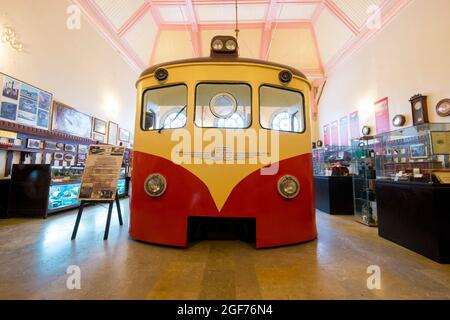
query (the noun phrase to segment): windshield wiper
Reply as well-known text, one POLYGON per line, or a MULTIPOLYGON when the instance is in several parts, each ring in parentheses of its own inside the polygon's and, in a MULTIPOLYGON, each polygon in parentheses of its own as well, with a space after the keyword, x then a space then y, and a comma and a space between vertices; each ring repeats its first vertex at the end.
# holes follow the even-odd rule
MULTIPOLYGON (((187 106, 186 104, 176 115, 175 118, 172 119, 169 124, 171 127, 171 125, 180 115, 182 113, 186 110, 187 106)), ((162 130, 166 129, 164 124, 164 126, 163 127, 159 129, 158 133, 161 133, 162 131, 162 130)))

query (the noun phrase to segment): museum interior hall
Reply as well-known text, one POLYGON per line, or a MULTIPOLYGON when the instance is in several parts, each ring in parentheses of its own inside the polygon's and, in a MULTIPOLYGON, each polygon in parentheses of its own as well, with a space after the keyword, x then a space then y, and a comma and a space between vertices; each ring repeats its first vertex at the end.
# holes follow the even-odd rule
MULTIPOLYGON (((450 300, 450 177, 450 0, 0 0, 0 300, 125 300, 224 301, 255 301, 250 314, 272 313, 272 306, 263 301, 303 300, 450 300)), ((187 304, 177 315, 209 315, 210 309, 189 309, 187 304)), ((238 308, 223 311, 235 318, 245 312, 238 308)))

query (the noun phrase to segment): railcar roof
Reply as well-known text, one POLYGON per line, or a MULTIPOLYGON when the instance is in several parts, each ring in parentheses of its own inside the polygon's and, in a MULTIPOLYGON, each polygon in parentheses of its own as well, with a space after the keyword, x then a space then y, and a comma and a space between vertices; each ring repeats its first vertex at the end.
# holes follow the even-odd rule
POLYGON ((206 57, 187 59, 179 60, 158 64, 150 67, 143 72, 140 77, 144 77, 154 73, 158 68, 165 67, 173 65, 182 64, 194 63, 221 62, 230 62, 247 63, 251 63, 276 67, 289 70, 296 76, 306 79, 308 78, 299 70, 289 66, 281 64, 257 59, 245 58, 228 57, 206 57))

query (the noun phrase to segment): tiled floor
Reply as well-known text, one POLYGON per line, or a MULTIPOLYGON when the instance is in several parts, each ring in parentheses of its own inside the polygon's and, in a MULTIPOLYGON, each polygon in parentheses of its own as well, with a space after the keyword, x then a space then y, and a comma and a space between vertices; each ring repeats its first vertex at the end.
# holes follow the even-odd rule
POLYGON ((72 243, 70 239, 76 212, 71 212, 44 220, 0 220, 0 299, 220 299, 450 299, 450 265, 441 265, 379 237, 376 229, 371 229, 353 221, 351 216, 331 216, 318 212, 319 239, 310 243, 274 249, 256 250, 250 245, 235 241, 208 241, 195 244, 186 250, 157 246, 136 242, 128 238, 128 203, 125 199, 122 204, 125 209, 125 226, 120 228, 115 215, 112 223, 109 241, 104 242, 103 237, 106 215, 106 207, 99 206, 86 209, 79 231, 78 239, 72 243), (81 290, 68 290, 66 286, 67 277, 66 270, 71 264, 81 267, 81 290), (367 290, 367 268, 371 265, 378 265, 381 269, 381 290, 367 290))

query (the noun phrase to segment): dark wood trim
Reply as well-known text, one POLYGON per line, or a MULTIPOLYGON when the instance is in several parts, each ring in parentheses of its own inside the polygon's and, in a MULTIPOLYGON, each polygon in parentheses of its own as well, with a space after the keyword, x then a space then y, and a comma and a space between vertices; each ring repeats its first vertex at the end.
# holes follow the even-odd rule
POLYGON ((52 131, 36 128, 26 126, 19 124, 6 121, 0 120, 0 130, 10 131, 13 132, 36 136, 46 138, 47 140, 52 139, 58 139, 62 140, 71 141, 78 143, 89 145, 95 143, 95 141, 90 139, 75 136, 60 132, 56 131, 52 131))

